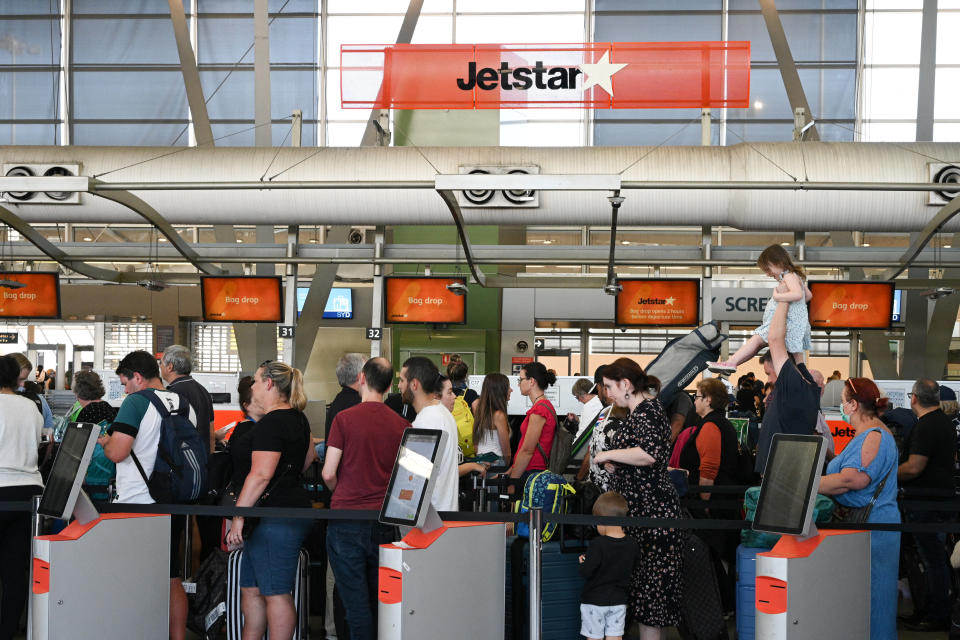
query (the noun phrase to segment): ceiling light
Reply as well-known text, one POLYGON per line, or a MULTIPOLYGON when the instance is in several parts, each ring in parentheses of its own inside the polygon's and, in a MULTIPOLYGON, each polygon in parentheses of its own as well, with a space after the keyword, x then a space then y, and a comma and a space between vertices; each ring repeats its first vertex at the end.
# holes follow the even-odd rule
POLYGON ((84 236, 83 241, 87 242, 91 242, 93 239, 90 237, 85 237, 84 236))
POLYGON ((237 239, 236 242, 239 243, 243 243, 243 240, 241 239, 237 239))
POLYGON ((861 246, 865 247, 869 247, 871 246, 870 243, 863 242, 861 246))
POLYGON ((553 241, 549 239, 546 239, 542 241, 544 245, 549 245, 553 243, 553 241))
POLYGON ((623 245, 628 245, 632 243, 628 240, 622 240, 621 243, 623 245))
POLYGON ((789 246, 789 243, 787 242, 783 242, 779 244, 781 244, 781 246, 789 246))
POLYGON ((950 244, 946 244, 941 248, 951 248, 951 245, 950 244))
POLYGON ((753 104, 753 108, 759 110, 763 108, 764 106, 763 102, 759 100, 755 100, 753 104))

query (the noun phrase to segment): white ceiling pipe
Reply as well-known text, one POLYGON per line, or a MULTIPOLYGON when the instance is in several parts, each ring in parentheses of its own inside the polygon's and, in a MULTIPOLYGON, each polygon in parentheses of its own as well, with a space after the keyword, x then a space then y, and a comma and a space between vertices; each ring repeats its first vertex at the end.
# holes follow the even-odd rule
MULTIPOLYGON (((622 174, 622 181, 784 181, 929 183, 931 162, 960 163, 960 143, 804 143, 755 143, 723 147, 600 147, 564 148, 521 147, 359 148, 192 148, 186 149, 126 147, 2 147, 1 163, 81 164, 83 174, 108 182, 223 182, 261 180, 348 180, 433 181, 437 174, 457 174, 461 165, 538 165, 542 174, 622 174)), ((926 204, 930 194, 918 190, 902 192, 719 190, 623 190, 626 199, 618 215, 623 226, 729 226, 745 230, 868 231, 904 232, 920 230, 939 208, 926 204)), ((451 224, 451 215, 437 193, 428 189, 292 190, 252 191, 136 191, 172 224, 350 224, 451 224)), ((467 224, 608 225, 610 213, 605 193, 577 191, 541 191, 539 209, 463 209, 467 224)), ((90 194, 82 194, 80 205, 11 204, 12 210, 28 222, 139 223, 143 220, 122 206, 90 194)), ((959 219, 946 224, 945 231, 960 231, 959 219)))

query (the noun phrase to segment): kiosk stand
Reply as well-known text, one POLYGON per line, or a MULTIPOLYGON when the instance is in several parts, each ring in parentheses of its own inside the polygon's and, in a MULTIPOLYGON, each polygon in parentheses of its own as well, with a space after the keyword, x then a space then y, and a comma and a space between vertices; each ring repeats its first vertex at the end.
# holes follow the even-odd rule
POLYGON ((408 428, 404 434, 379 518, 381 522, 400 526, 404 537, 400 542, 380 546, 378 629, 379 640, 421 640, 425 638, 468 637, 474 640, 502 640, 504 631, 504 609, 505 565, 503 561, 505 530, 503 523, 442 522, 430 502, 436 480, 434 471, 438 468, 448 436, 440 430, 408 428))
POLYGON ((162 514, 99 514, 81 488, 100 429, 98 425, 87 423, 71 423, 66 430, 37 511, 42 516, 75 520, 57 535, 43 535, 33 537, 28 637, 34 640, 69 638, 117 639, 134 637, 164 639, 168 638, 170 516, 162 514))
POLYGON ((813 524, 813 511, 825 456, 823 440, 819 435, 808 436, 777 434, 773 437, 752 529, 784 534, 771 551, 757 554, 756 563, 756 610, 755 627, 757 640, 846 639, 870 637, 870 532, 832 530, 820 533, 813 524))

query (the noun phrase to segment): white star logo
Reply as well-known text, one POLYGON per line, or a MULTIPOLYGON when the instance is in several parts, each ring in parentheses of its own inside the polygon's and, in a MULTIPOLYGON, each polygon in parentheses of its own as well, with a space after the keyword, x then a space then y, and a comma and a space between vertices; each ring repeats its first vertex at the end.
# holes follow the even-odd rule
POLYGON ((585 75, 585 80, 583 86, 583 92, 596 85, 605 90, 611 97, 613 96, 612 81, 612 75, 623 69, 628 64, 609 63, 609 49, 600 59, 597 63, 589 64, 585 63, 578 66, 585 75))
POLYGON ((665 304, 671 306, 675 305, 674 304, 676 299, 673 297, 669 297, 665 299, 665 304))

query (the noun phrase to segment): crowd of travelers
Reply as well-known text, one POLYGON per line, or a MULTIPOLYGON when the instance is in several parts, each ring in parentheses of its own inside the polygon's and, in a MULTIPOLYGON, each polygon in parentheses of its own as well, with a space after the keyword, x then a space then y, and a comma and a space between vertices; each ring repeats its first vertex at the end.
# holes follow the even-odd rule
MULTIPOLYGON (((315 507, 301 475, 314 466, 330 493, 329 508, 348 512, 380 509, 406 427, 444 430, 448 434, 431 502, 439 513, 461 510, 461 476, 500 473, 506 493, 519 497, 528 479, 548 469, 554 440, 563 428, 584 444, 567 477, 594 484, 601 496, 591 508, 594 514, 646 518, 742 518, 738 507, 711 505, 715 486, 744 484, 742 440, 729 417, 753 416, 761 422, 751 477, 761 477, 774 433, 822 434, 830 451, 819 489, 846 509, 870 508, 866 522, 947 523, 956 514, 936 505, 953 498, 958 436, 956 395, 929 378, 916 381, 910 394, 910 412, 889 409, 887 399, 869 377, 842 379, 837 371, 827 379, 790 355, 784 343, 787 304, 772 313, 763 364, 766 381, 742 375, 733 394, 720 378, 703 378, 691 396, 682 391, 665 406, 658 397, 661 383, 630 358, 619 358, 573 384, 572 394, 583 404, 583 413, 561 416, 547 395, 557 376, 538 361, 521 365, 517 384, 529 407, 519 425, 510 426, 510 380, 499 372, 486 375, 478 392, 467 385, 468 365, 455 357, 444 372, 426 356, 408 357, 397 370, 386 358, 344 354, 335 367, 340 390, 327 409, 324 440, 314 439, 304 411, 307 405, 302 372, 281 362, 267 361, 239 382, 238 393, 243 419, 217 431, 209 393, 192 377, 190 350, 174 344, 159 359, 141 350, 126 355, 115 370, 127 394, 118 409, 103 401, 103 384, 94 372, 78 371, 70 385, 78 400, 68 418, 104 426, 90 473, 114 473, 116 503, 154 503, 148 481, 155 464, 164 408, 184 411, 210 454, 224 449, 231 462, 222 504, 292 508, 315 507), (832 393, 854 437, 837 455, 821 409, 832 393), (677 469, 700 503, 687 511, 678 494, 677 469), (902 511, 896 501, 901 489, 916 490, 915 507, 902 511)), ((632 623, 642 639, 664 638, 667 628, 681 624, 684 594, 683 531, 674 528, 601 526, 580 560, 584 580, 581 633, 590 638, 617 637, 632 623)), ((298 620, 293 593, 300 549, 315 527, 311 519, 272 517, 250 522, 237 515, 231 519, 197 518, 203 556, 224 543, 245 552, 239 579, 245 638, 291 638, 298 620)), ((365 517, 327 520, 323 525, 328 566, 327 637, 377 638, 378 545, 397 540, 397 530, 365 517)), ((0 358, 0 501, 20 501, 42 492, 40 461, 47 408, 42 395, 23 386, 34 366, 21 355, 0 358)), ((904 624, 921 631, 949 628, 952 579, 944 533, 908 533, 922 568, 924 597, 914 597, 915 612, 904 624)), ((4 511, 0 516, 1 640, 15 636, 25 602, 30 514, 4 511)), ((871 535, 871 638, 896 638, 901 533, 878 530, 871 535)), ((182 536, 186 527, 182 516, 171 518, 170 638, 185 638, 188 604, 183 585, 182 536)), ((734 609, 733 577, 738 531, 701 531, 714 559, 725 609, 734 609)))

